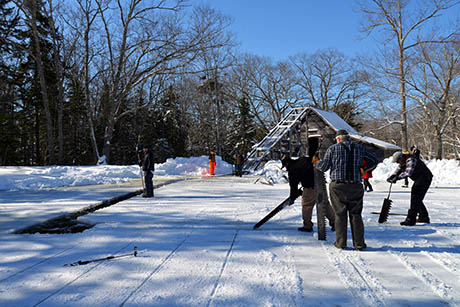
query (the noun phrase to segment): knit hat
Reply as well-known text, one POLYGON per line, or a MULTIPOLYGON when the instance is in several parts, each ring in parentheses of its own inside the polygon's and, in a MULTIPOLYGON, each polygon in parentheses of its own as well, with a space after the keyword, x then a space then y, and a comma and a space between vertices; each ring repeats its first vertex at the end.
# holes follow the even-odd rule
POLYGON ((284 156, 286 157, 283 157, 281 161, 282 163, 282 168, 286 168, 288 164, 291 160, 292 159, 288 156, 284 156))
POLYGON ((393 163, 397 163, 399 159, 403 156, 403 153, 400 151, 398 151, 394 153, 392 157, 392 161, 393 163))

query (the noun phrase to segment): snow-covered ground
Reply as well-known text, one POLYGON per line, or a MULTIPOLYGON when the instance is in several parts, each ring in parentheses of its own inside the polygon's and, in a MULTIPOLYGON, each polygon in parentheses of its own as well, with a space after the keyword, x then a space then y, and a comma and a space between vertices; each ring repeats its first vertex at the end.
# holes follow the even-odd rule
MULTIPOLYGON (((430 161, 426 163, 436 176, 425 200, 432 224, 403 227, 398 224, 404 216, 390 216, 387 223, 378 225, 374 211, 380 211, 383 199, 387 197, 389 185, 384 181, 396 166, 385 159, 374 172, 374 192, 365 194, 364 219, 368 249, 360 252, 351 249, 339 250, 332 246, 336 235, 327 228, 327 241, 318 241, 316 233, 303 233, 296 231, 301 223, 300 201, 282 211, 258 230, 253 230, 252 226, 288 195, 289 189, 277 162, 268 163, 263 171, 243 177, 206 175, 207 157, 169 160, 156 168, 154 184, 172 179, 186 179, 156 189, 154 199, 135 197, 78 218, 96 226, 81 233, 71 234, 12 234, 11 231, 65 212, 70 212, 107 198, 140 188, 138 166, 42 167, 0 167, 0 306, 301 306, 460 306, 460 208, 459 204, 460 168, 457 161, 430 161), (104 258, 113 255, 129 255, 125 257, 74 266, 65 266, 77 261, 104 258), (137 257, 131 256, 135 245, 139 251, 137 257)), ((399 182, 392 188, 393 212, 406 213, 409 206, 410 189, 402 188, 399 182)), ((218 159, 217 175, 231 174, 231 166, 218 159)))

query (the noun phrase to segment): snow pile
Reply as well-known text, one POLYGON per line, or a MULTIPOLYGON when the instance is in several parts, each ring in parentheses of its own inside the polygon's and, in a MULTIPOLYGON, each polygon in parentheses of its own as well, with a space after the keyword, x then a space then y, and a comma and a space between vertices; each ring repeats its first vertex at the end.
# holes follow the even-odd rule
POLYGON ((103 183, 107 184, 124 182, 132 178, 139 176, 139 167, 135 166, 121 166, 100 165, 96 166, 60 166, 38 167, 0 167, 0 190, 14 190, 37 189, 42 189, 65 186, 74 186, 103 183))
MULTIPOLYGON (((0 167, 0 190, 34 190, 54 188, 56 187, 90 185, 95 184, 115 184, 125 182, 134 178, 139 178, 140 174, 140 169, 138 165, 121 166, 109 165, 96 165, 92 166, 58 166, 36 167, 16 167, 10 166, 4 167, 0 167)), ((168 159, 164 164, 155 164, 155 176, 181 175, 186 176, 200 176, 208 172, 208 156, 203 156, 199 157, 168 159)), ((217 156, 215 174, 232 174, 232 166, 217 156)))
POLYGON ((255 172, 254 171, 254 175, 264 178, 265 182, 272 184, 281 183, 287 183, 287 172, 286 170, 281 168, 282 164, 280 160, 273 160, 266 162, 266 163, 262 169, 255 172))
MULTIPOLYGON (((202 156, 198 157, 186 158, 180 157, 173 159, 168 159, 164 164, 155 164, 155 176, 171 176, 175 175, 200 176, 208 173, 209 169, 209 160, 208 156, 202 156)), ((221 156, 216 156, 216 163, 215 174, 232 174, 232 165, 222 160, 221 156)))
MULTIPOLYGON (((434 159, 429 161, 425 162, 428 167, 433 174, 432 186, 447 185, 460 185, 460 166, 458 161, 454 160, 438 160, 434 159)), ((286 171, 281 170, 281 160, 274 160, 266 163, 263 169, 253 174, 255 175, 264 177, 267 182, 272 184, 279 183, 286 183, 286 171)), ((385 182, 388 177, 396 170, 397 164, 392 162, 391 158, 383 159, 383 162, 379 163, 377 167, 373 172, 372 182, 378 183, 379 182, 385 182)), ((329 181, 329 172, 326 172, 326 180, 329 181)))
MULTIPOLYGON (((48 189, 57 187, 99 184, 116 184, 140 177, 139 166, 135 165, 124 166, 104 165, 94 166, 60 166, 38 167, 0 167, 0 190, 29 190, 48 189)), ((169 159, 164 163, 155 165, 154 176, 200 176, 208 174, 208 156, 169 159)), ((460 168, 457 160, 431 160, 426 162, 434 176, 432 185, 460 185, 460 168)), ((287 183, 287 172, 281 169, 281 161, 277 160, 267 161, 264 168, 250 175, 262 177, 267 184, 287 183)), ((391 162, 391 158, 386 158, 373 172, 372 182, 384 182, 396 168, 396 164, 391 162)), ((217 156, 215 175, 232 174, 232 165, 222 160, 221 156, 217 156)), ((327 172, 325 179, 329 179, 327 172)))
MULTIPOLYGON (((424 161, 427 166, 433 174, 433 178, 432 185, 460 185, 460 168, 459 161, 453 160, 448 160, 446 159, 440 160, 433 159, 428 161, 424 161)), ((374 182, 380 182, 384 181, 394 172, 397 167, 397 164, 391 162, 391 158, 387 158, 381 163, 377 167, 373 172, 373 178, 372 178, 374 182)))

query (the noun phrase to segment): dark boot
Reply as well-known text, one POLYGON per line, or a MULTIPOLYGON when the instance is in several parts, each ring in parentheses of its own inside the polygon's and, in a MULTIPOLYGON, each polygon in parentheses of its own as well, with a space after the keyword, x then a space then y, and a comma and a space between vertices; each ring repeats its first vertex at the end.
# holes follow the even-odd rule
POLYGON ((355 250, 360 251, 362 251, 367 248, 367 245, 365 244, 362 246, 355 246, 355 250))
POLYGON ((421 223, 430 224, 430 218, 428 217, 420 217, 416 219, 416 223, 421 223))
POLYGON ((400 224, 400 225, 405 226, 414 226, 416 224, 415 220, 407 219, 403 221, 400 224))
POLYGON ((313 232, 313 228, 312 227, 308 228, 304 226, 303 227, 299 227, 298 230, 298 231, 305 232, 313 232))
POLYGON ((331 227, 331 231, 333 231, 334 233, 335 229, 335 225, 333 221, 329 221, 329 226, 331 227))

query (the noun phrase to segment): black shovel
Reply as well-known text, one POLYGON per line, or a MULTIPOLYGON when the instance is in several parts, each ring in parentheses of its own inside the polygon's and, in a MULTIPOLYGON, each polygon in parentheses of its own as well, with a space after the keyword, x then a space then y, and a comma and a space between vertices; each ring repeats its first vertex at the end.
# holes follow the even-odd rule
POLYGON ((392 204, 392 200, 389 199, 391 191, 392 184, 391 182, 389 190, 388 197, 384 199, 380 214, 379 216, 378 223, 383 223, 387 221, 391 208, 392 204))

